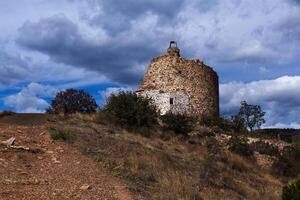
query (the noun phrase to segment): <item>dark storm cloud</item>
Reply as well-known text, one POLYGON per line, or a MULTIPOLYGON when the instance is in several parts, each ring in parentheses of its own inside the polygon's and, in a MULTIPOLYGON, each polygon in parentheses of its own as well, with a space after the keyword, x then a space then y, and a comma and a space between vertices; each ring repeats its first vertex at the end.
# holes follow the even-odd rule
MULTIPOLYGON (((282 35, 281 39, 283 43, 284 42, 300 42, 300 14, 297 14, 290 16, 287 18, 281 20, 274 25, 273 29, 276 31, 280 31, 282 35)), ((299 4, 300 2, 300 0, 299 0, 299 4)))
POLYGON ((288 0, 291 2, 296 4, 300 4, 300 0, 288 0))
POLYGON ((114 0, 110 1, 100 1, 102 4, 103 8, 109 12, 119 12, 127 16, 134 17, 136 17, 148 11, 169 17, 173 17, 176 16, 181 7, 181 6, 184 1, 180 0, 163 0, 165 1, 157 0, 146 1, 126 0, 128 1, 120 0, 114 0))
POLYGON ((156 15, 160 18, 159 23, 172 23, 173 20, 175 20, 178 13, 182 8, 185 1, 181 0, 163 0, 165 1, 157 0, 146 1, 126 0, 128 1, 120 0, 115 0, 109 1, 103 0, 93 1, 89 1, 92 7, 98 10, 99 14, 89 18, 89 24, 100 26, 106 30, 111 34, 116 34, 117 31, 121 31, 128 30, 132 26, 131 21, 136 19, 148 12, 150 12, 156 15))
POLYGON ((0 77, 0 87, 2 86, 6 86, 10 85, 14 83, 18 80, 23 79, 27 76, 28 72, 28 63, 29 59, 23 58, 21 56, 17 54, 11 55, 6 52, 2 51, 0 51, 0 77))
POLYGON ((128 43, 116 40, 111 42, 99 42, 94 38, 90 38, 80 33, 78 26, 63 15, 58 15, 45 19, 41 19, 38 23, 26 22, 19 30, 19 35, 17 42, 24 47, 41 52, 49 56, 55 62, 84 68, 100 72, 108 78, 113 81, 124 83, 136 83, 142 74, 141 71, 133 68, 143 64, 158 53, 157 48, 143 40, 128 44, 128 43))
POLYGON ((72 21, 63 14, 41 19, 37 22, 26 22, 19 30, 19 35, 17 42, 22 46, 48 55, 53 62, 65 64, 99 72, 112 81, 122 83, 137 84, 142 76, 144 68, 151 58, 161 53, 171 40, 177 40, 185 57, 198 57, 218 63, 250 63, 259 64, 277 61, 290 52, 281 52, 288 48, 277 49, 273 47, 278 45, 278 37, 283 34, 276 30, 280 34, 274 34, 264 31, 267 22, 253 23, 258 18, 265 15, 262 10, 258 16, 249 17, 248 22, 254 27, 243 26, 245 18, 234 17, 233 21, 227 20, 233 18, 223 16, 244 16, 248 14, 245 10, 250 5, 242 3, 238 10, 236 4, 231 5, 233 10, 225 9, 227 4, 220 2, 216 4, 201 3, 204 1, 173 1, 169 0, 161 2, 157 0, 151 1, 125 1, 117 0, 111 1, 91 0, 89 6, 94 8, 90 13, 88 8, 85 13, 87 21, 72 21), (87 26, 94 34, 98 31, 102 33, 92 37, 80 24, 88 22, 98 26, 87 26), (237 26, 243 27, 238 33, 233 32, 237 26))

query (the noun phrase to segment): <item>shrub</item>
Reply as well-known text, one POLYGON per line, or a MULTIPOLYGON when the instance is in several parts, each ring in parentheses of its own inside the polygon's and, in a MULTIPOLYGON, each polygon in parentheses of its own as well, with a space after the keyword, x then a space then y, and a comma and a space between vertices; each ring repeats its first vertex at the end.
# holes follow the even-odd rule
POLYGON ((163 123, 163 127, 168 130, 171 130, 178 134, 186 135, 190 132, 192 131, 193 127, 192 125, 194 120, 193 119, 192 117, 189 117, 183 114, 174 114, 170 112, 166 113, 168 114, 163 115, 160 117, 163 123))
POLYGON ((298 179, 294 182, 284 187, 283 186, 282 195, 282 200, 299 200, 300 198, 300 178, 298 179))
POLYGON ((243 132, 247 131, 246 125, 244 120, 240 115, 236 115, 231 117, 231 121, 233 126, 233 130, 236 132, 240 132, 243 131, 243 132))
POLYGON ((237 117, 232 117, 231 119, 223 118, 224 117, 211 118, 207 118, 203 119, 202 123, 206 126, 213 127, 215 126, 218 127, 224 131, 230 131, 239 132, 247 130, 242 120, 236 116, 237 117))
POLYGON ((156 109, 149 98, 146 98, 141 96, 137 96, 135 93, 131 92, 120 91, 120 92, 116 94, 112 94, 108 99, 107 103, 101 111, 111 120, 116 123, 129 128, 150 128, 157 124, 157 114, 156 109))
POLYGON ((202 124, 209 127, 213 127, 216 126, 222 129, 223 130, 228 130, 232 128, 232 126, 229 120, 228 120, 224 118, 215 117, 213 118, 205 118, 202 120, 202 124))
POLYGON ((242 136, 233 136, 229 141, 229 150, 233 152, 243 156, 250 157, 253 155, 253 152, 250 147, 248 143, 248 139, 242 136))
POLYGON ((279 139, 289 143, 297 142, 297 137, 300 138, 300 133, 299 129, 283 128, 285 129, 279 128, 265 128, 267 129, 262 129, 256 130, 251 134, 253 134, 259 137, 270 138, 275 139, 279 139))
POLYGON ((97 107, 98 107, 94 98, 89 94, 82 90, 68 89, 65 91, 58 92, 54 100, 53 99, 51 105, 46 111, 47 113, 54 114, 64 114, 85 113, 91 113, 96 112, 97 107))
POLYGON ((260 153, 260 154, 264 154, 272 156, 276 156, 279 155, 279 151, 277 146, 270 144, 266 142, 259 140, 261 141, 257 141, 250 144, 250 147, 252 151, 256 151, 260 153))
POLYGON ((273 172, 278 175, 291 177, 295 177, 299 175, 300 173, 300 146, 299 144, 295 144, 297 145, 286 147, 284 148, 282 152, 279 156, 277 160, 273 163, 273 172))
POLYGON ((50 135, 51 139, 55 140, 59 140, 60 139, 64 141, 66 141, 70 139, 70 134, 62 131, 52 130, 50 130, 50 135))

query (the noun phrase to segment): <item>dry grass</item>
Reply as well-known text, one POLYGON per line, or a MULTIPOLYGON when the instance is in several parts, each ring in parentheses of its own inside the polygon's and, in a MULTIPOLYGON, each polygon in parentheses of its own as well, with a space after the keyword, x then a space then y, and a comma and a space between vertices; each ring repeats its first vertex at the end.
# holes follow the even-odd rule
POLYGON ((280 183, 270 176, 265 175, 267 172, 258 168, 254 161, 248 160, 240 156, 230 153, 217 143, 213 136, 195 138, 191 141, 180 138, 162 136, 159 131, 147 138, 137 134, 133 134, 109 124, 107 122, 99 123, 99 118, 89 116, 79 115, 64 119, 59 120, 49 125, 56 130, 62 129, 72 135, 72 140, 71 144, 76 147, 85 154, 92 157, 96 160, 113 174, 125 181, 131 191, 136 194, 136 199, 188 200, 209 199, 279 199, 281 187, 280 183), (93 122, 96 118, 97 123, 93 122))
POLYGON ((159 182, 159 187, 157 191, 153 194, 153 199, 164 200, 169 200, 180 199, 185 200, 200 199, 197 186, 192 182, 194 182, 192 178, 184 174, 180 171, 169 170, 164 173, 164 175, 159 177, 158 184, 159 182))

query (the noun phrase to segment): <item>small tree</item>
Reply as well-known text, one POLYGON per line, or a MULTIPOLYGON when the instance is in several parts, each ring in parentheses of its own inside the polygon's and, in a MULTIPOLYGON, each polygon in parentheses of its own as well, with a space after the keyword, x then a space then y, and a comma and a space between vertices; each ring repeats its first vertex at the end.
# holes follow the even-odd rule
POLYGON ((47 113, 54 114, 65 114, 84 113, 91 113, 96 112, 98 106, 97 105, 95 100, 91 95, 84 91, 82 90, 68 89, 65 91, 58 92, 54 100, 52 100, 51 105, 46 111, 47 113))
POLYGON ((264 118, 265 112, 264 113, 259 105, 251 105, 246 102, 247 101, 242 101, 241 104, 240 110, 236 117, 239 120, 245 121, 244 122, 247 128, 249 128, 251 132, 252 132, 255 127, 260 128, 262 124, 266 123, 264 118))

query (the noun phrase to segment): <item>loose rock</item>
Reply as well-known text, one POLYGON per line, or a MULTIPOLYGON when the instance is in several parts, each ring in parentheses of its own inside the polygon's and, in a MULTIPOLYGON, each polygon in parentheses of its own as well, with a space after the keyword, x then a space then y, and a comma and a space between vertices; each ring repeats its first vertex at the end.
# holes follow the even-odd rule
POLYGON ((91 189, 91 186, 87 184, 85 184, 81 186, 80 189, 80 190, 84 190, 83 191, 91 189))

